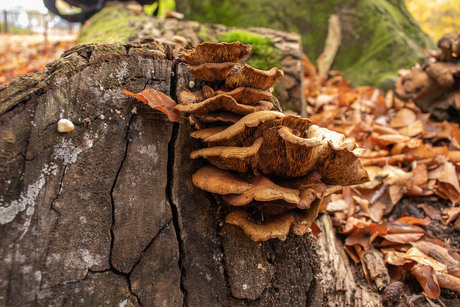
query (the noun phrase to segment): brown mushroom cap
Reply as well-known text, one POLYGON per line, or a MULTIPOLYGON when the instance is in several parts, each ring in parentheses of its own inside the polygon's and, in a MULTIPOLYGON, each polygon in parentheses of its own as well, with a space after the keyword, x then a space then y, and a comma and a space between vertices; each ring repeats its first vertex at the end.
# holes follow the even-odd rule
POLYGON ((225 86, 230 88, 245 87, 250 87, 266 91, 270 89, 274 85, 278 78, 284 75, 284 72, 276 67, 274 67, 268 71, 256 69, 247 64, 244 64, 244 67, 239 69, 234 69, 230 74, 225 80, 225 86))
POLYGON ((195 187, 210 192, 222 195, 231 194, 240 194, 246 192, 253 186, 244 180, 239 178, 231 172, 221 170, 217 168, 210 166, 206 166, 201 168, 192 175, 192 181, 195 187))
POLYGON ((238 61, 243 60, 248 57, 252 49, 252 45, 245 45, 239 42, 229 43, 212 43, 206 42, 196 46, 195 50, 190 53, 183 51, 184 59, 188 64, 193 65, 199 65, 205 63, 240 62, 238 61))
POLYGON ((215 94, 214 90, 211 87, 204 85, 200 91, 192 92, 188 90, 183 91, 179 94, 178 99, 181 104, 186 104, 197 103, 203 101, 203 100, 214 96, 215 94))
POLYGON ((213 145, 242 146, 248 146, 253 143, 255 139, 260 137, 265 129, 275 126, 286 126, 291 128, 296 131, 300 135, 304 135, 310 124, 310 120, 291 115, 287 116, 281 113, 272 111, 266 111, 249 114, 245 116, 239 121, 225 130, 208 137, 203 140, 213 145))
POLYGON ((223 110, 235 113, 235 114, 244 115, 256 112, 257 111, 268 110, 272 108, 273 104, 267 101, 262 101, 257 104, 253 106, 245 105, 237 103, 235 99, 230 96, 226 95, 218 95, 207 99, 201 102, 192 104, 184 105, 177 105, 176 109, 182 112, 191 113, 197 115, 202 115, 216 111, 223 110))
POLYGON ((243 206, 248 204, 253 201, 266 202, 277 200, 282 200, 289 203, 296 204, 300 204, 300 193, 298 190, 282 187, 276 184, 267 178, 263 176, 258 176, 251 179, 252 188, 245 192, 241 194, 233 195, 227 195, 223 197, 226 202, 233 206, 243 206))
POLYGON ((225 94, 233 97, 237 102, 242 104, 253 105, 262 100, 269 99, 274 96, 269 92, 258 89, 247 87, 239 87, 230 91, 220 90, 215 93, 218 94, 225 94))
POLYGON ((300 201, 297 207, 300 209, 309 209, 311 205, 315 200, 322 199, 327 189, 326 185, 323 183, 318 183, 311 186, 300 191, 300 201))
POLYGON ((303 235, 308 231, 310 226, 314 222, 318 215, 321 199, 316 199, 311 205, 309 209, 298 212, 293 213, 294 218, 295 220, 292 226, 292 231, 297 235, 303 235))
POLYGON ((225 222, 242 228, 245 233, 254 241, 266 241, 270 239, 277 238, 281 240, 285 240, 290 230, 291 226, 295 220, 291 213, 287 213, 282 215, 276 216, 270 221, 268 221, 262 225, 256 224, 248 220, 248 215, 246 211, 242 210, 238 210, 231 213, 226 216, 225 222))
POLYGON ((206 63, 195 66, 190 66, 186 69, 196 78, 203 81, 213 82, 214 81, 221 81, 225 79, 229 74, 236 63, 232 62, 226 62, 222 63, 206 63))
POLYGON ((274 119, 281 118, 285 116, 283 113, 272 111, 263 111, 255 113, 249 114, 245 116, 239 121, 223 131, 210 136, 203 140, 209 143, 216 143, 228 145, 233 145, 240 146, 248 135, 253 135, 254 132, 260 124, 274 119))
MULTIPOLYGON (((311 171, 318 171, 321 175, 322 180, 325 184, 338 185, 349 185, 367 182, 369 177, 358 157, 363 150, 357 147, 355 140, 346 138, 342 135, 317 126, 311 125, 305 138, 294 135, 295 130, 284 126, 276 126, 262 131, 263 138, 258 138, 250 147, 228 146, 211 147, 192 152, 191 158, 204 157, 214 165, 222 169, 234 170, 242 173, 247 172, 260 173, 270 176, 278 176, 284 178, 291 178, 307 176, 311 171)), ((309 196, 305 195, 305 200, 303 207, 308 207, 312 198, 321 198, 324 191, 320 192, 315 189, 311 191, 309 196)), ((304 184, 302 190, 315 186, 304 184)), ((213 136, 204 138, 206 142, 213 136)), ((231 128, 231 127, 217 134, 223 133, 231 128)), ((320 184, 314 187, 319 189, 320 184)))
POLYGON ((250 204, 250 205, 254 204, 256 209, 260 211, 261 212, 263 212, 264 216, 271 216, 280 215, 290 211, 296 208, 298 206, 295 204, 288 203, 284 201, 272 201, 270 202, 260 202, 262 203, 256 202, 250 204))
POLYGON ((345 138, 343 135, 333 132, 327 129, 311 125, 307 133, 307 138, 302 138, 297 136, 292 133, 292 129, 285 127, 273 127, 263 132, 264 142, 259 151, 258 168, 261 172, 267 175, 276 175, 285 178, 301 177, 307 175, 310 171, 315 170, 321 174, 323 182, 327 184, 340 185, 349 185, 367 182, 369 179, 368 175, 358 157, 361 155, 364 149, 358 148, 354 139, 345 138), (277 161, 273 161, 275 156, 277 161))
MULTIPOLYGON (((214 165, 221 169, 232 170, 242 173, 251 172, 257 164, 258 152, 263 142, 263 138, 258 138, 250 147, 230 147, 218 146, 200 149, 194 151, 190 154, 190 158, 195 159, 201 157, 206 159, 214 165)), ((239 194, 235 192, 234 194, 239 194)))
POLYGON ((179 94, 178 99, 180 103, 185 105, 195 103, 197 103, 205 99, 201 91, 193 92, 187 90, 180 93, 179 94))
POLYGON ((460 75, 460 64, 456 63, 440 62, 432 63, 424 70, 429 76, 431 78, 444 87, 452 87, 456 81, 454 76, 460 75))
POLYGON ((201 122, 206 123, 211 123, 220 122, 229 123, 233 124, 239 121, 242 117, 243 116, 239 115, 229 112, 212 112, 214 113, 210 113, 203 115, 197 115, 197 116, 201 122))
POLYGON ((359 148, 354 138, 347 138, 343 135, 312 124, 307 132, 307 137, 311 136, 315 137, 321 134, 327 144, 321 148, 320 157, 314 169, 318 171, 322 176, 322 181, 327 184, 332 185, 340 185, 344 186, 364 183, 369 181, 369 177, 359 158, 364 152, 364 148, 359 148))
POLYGON ((203 140, 208 137, 217 133, 219 133, 228 128, 228 126, 219 126, 217 127, 212 127, 200 130, 195 131, 190 134, 190 136, 194 138, 203 140))

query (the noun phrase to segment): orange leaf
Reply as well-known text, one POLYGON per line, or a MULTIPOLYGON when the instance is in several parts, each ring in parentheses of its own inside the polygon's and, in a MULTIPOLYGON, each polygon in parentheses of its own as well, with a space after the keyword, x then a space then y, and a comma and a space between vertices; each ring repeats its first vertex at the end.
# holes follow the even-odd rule
POLYGON ((345 244, 349 246, 358 245, 362 246, 365 250, 368 250, 371 246, 371 237, 368 229, 362 228, 364 229, 359 229, 355 232, 346 238, 345 243, 345 244))
POLYGON ((409 216, 408 216, 407 217, 403 217, 395 221, 397 222, 401 222, 406 223, 412 225, 417 225, 419 226, 424 225, 428 225, 430 222, 430 218, 428 217, 427 216, 424 220, 409 216))
POLYGON ((148 105, 152 108, 157 110, 167 115, 169 120, 172 122, 180 122, 180 112, 175 109, 176 103, 173 99, 161 92, 153 89, 147 89, 139 93, 135 94, 125 90, 122 91, 127 95, 132 96, 148 105))

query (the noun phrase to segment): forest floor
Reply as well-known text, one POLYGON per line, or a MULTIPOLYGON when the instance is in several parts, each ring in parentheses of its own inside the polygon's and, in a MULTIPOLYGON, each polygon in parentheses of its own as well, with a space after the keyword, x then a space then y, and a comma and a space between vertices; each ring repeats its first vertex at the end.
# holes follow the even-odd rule
POLYGON ((74 46, 77 38, 77 34, 49 34, 46 40, 43 34, 25 35, 0 34, 0 85, 6 84, 17 76, 33 72, 42 71, 49 62, 57 58, 66 50, 74 46))
POLYGON ((460 209, 458 205, 460 201, 459 171, 460 167, 460 131, 458 122, 437 122, 430 120, 430 114, 423 113, 412 101, 400 101, 392 91, 384 93, 375 88, 364 86, 351 88, 348 81, 343 79, 339 72, 329 72, 329 76, 319 76, 309 62, 304 60, 304 94, 307 100, 309 117, 315 124, 354 138, 365 151, 361 159, 370 177, 370 182, 363 184, 344 188, 343 194, 334 195, 327 205, 327 210, 340 237, 343 241, 345 250, 356 265, 356 273, 366 279, 371 286, 381 289, 384 306, 392 306, 396 304, 394 293, 406 297, 408 306, 460 306, 459 294, 460 288, 460 209), (381 268, 387 279, 385 291, 379 287, 383 276, 377 275, 381 280, 374 280, 371 268, 367 268, 363 258, 368 250, 379 250, 386 266, 381 268))

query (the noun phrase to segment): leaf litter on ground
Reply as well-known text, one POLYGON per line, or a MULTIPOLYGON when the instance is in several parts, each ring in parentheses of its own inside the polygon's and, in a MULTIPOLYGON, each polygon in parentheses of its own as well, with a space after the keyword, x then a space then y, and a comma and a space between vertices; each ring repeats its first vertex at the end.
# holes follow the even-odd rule
POLYGON ((411 274, 417 280, 428 298, 439 299, 442 288, 460 291, 460 254, 450 245, 448 239, 435 236, 455 222, 460 232, 460 191, 458 171, 460 167, 460 129, 457 123, 432 121, 429 114, 422 113, 413 102, 399 100, 391 90, 385 94, 378 89, 367 86, 350 87, 348 81, 335 71, 319 76, 309 62, 303 62, 305 72, 303 90, 307 103, 307 111, 313 123, 356 139, 362 148, 366 149, 361 159, 370 177, 370 182, 350 187, 344 187, 342 195, 334 195, 326 208, 338 232, 344 236, 344 250, 356 264, 361 263, 366 279, 371 281, 362 258, 365 251, 374 248, 380 249, 392 281, 408 281, 411 274), (408 210, 398 208, 405 198, 410 200, 408 210), (411 215, 416 211, 418 216, 411 215))

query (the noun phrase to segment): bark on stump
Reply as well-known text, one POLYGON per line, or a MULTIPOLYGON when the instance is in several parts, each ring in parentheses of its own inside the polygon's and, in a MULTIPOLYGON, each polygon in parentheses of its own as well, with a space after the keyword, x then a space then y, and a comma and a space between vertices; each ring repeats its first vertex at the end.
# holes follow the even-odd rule
MULTIPOLYGON (((189 157, 189 152, 203 145, 189 137, 191 127, 185 118, 178 124, 171 124, 165 115, 125 95, 121 89, 138 92, 149 86, 174 98, 194 80, 199 88, 200 83, 188 74, 185 64, 175 62, 171 55, 144 45, 129 44, 125 45, 88 45, 76 47, 48 66, 45 72, 21 77, 0 89, 0 232, 0 306, 45 305, 202 306, 291 306, 350 305, 364 293, 342 284, 340 290, 332 284, 321 287, 320 262, 312 236, 289 236, 286 241, 251 242, 239 228, 224 224, 224 218, 229 209, 221 200, 192 186, 191 175, 200 165, 189 157), (75 130, 68 133, 59 133, 56 128, 59 118, 67 118, 76 124, 75 130), (322 294, 322 289, 334 288, 334 297, 322 294)), ((336 265, 323 262, 322 266, 332 268, 336 265)))

